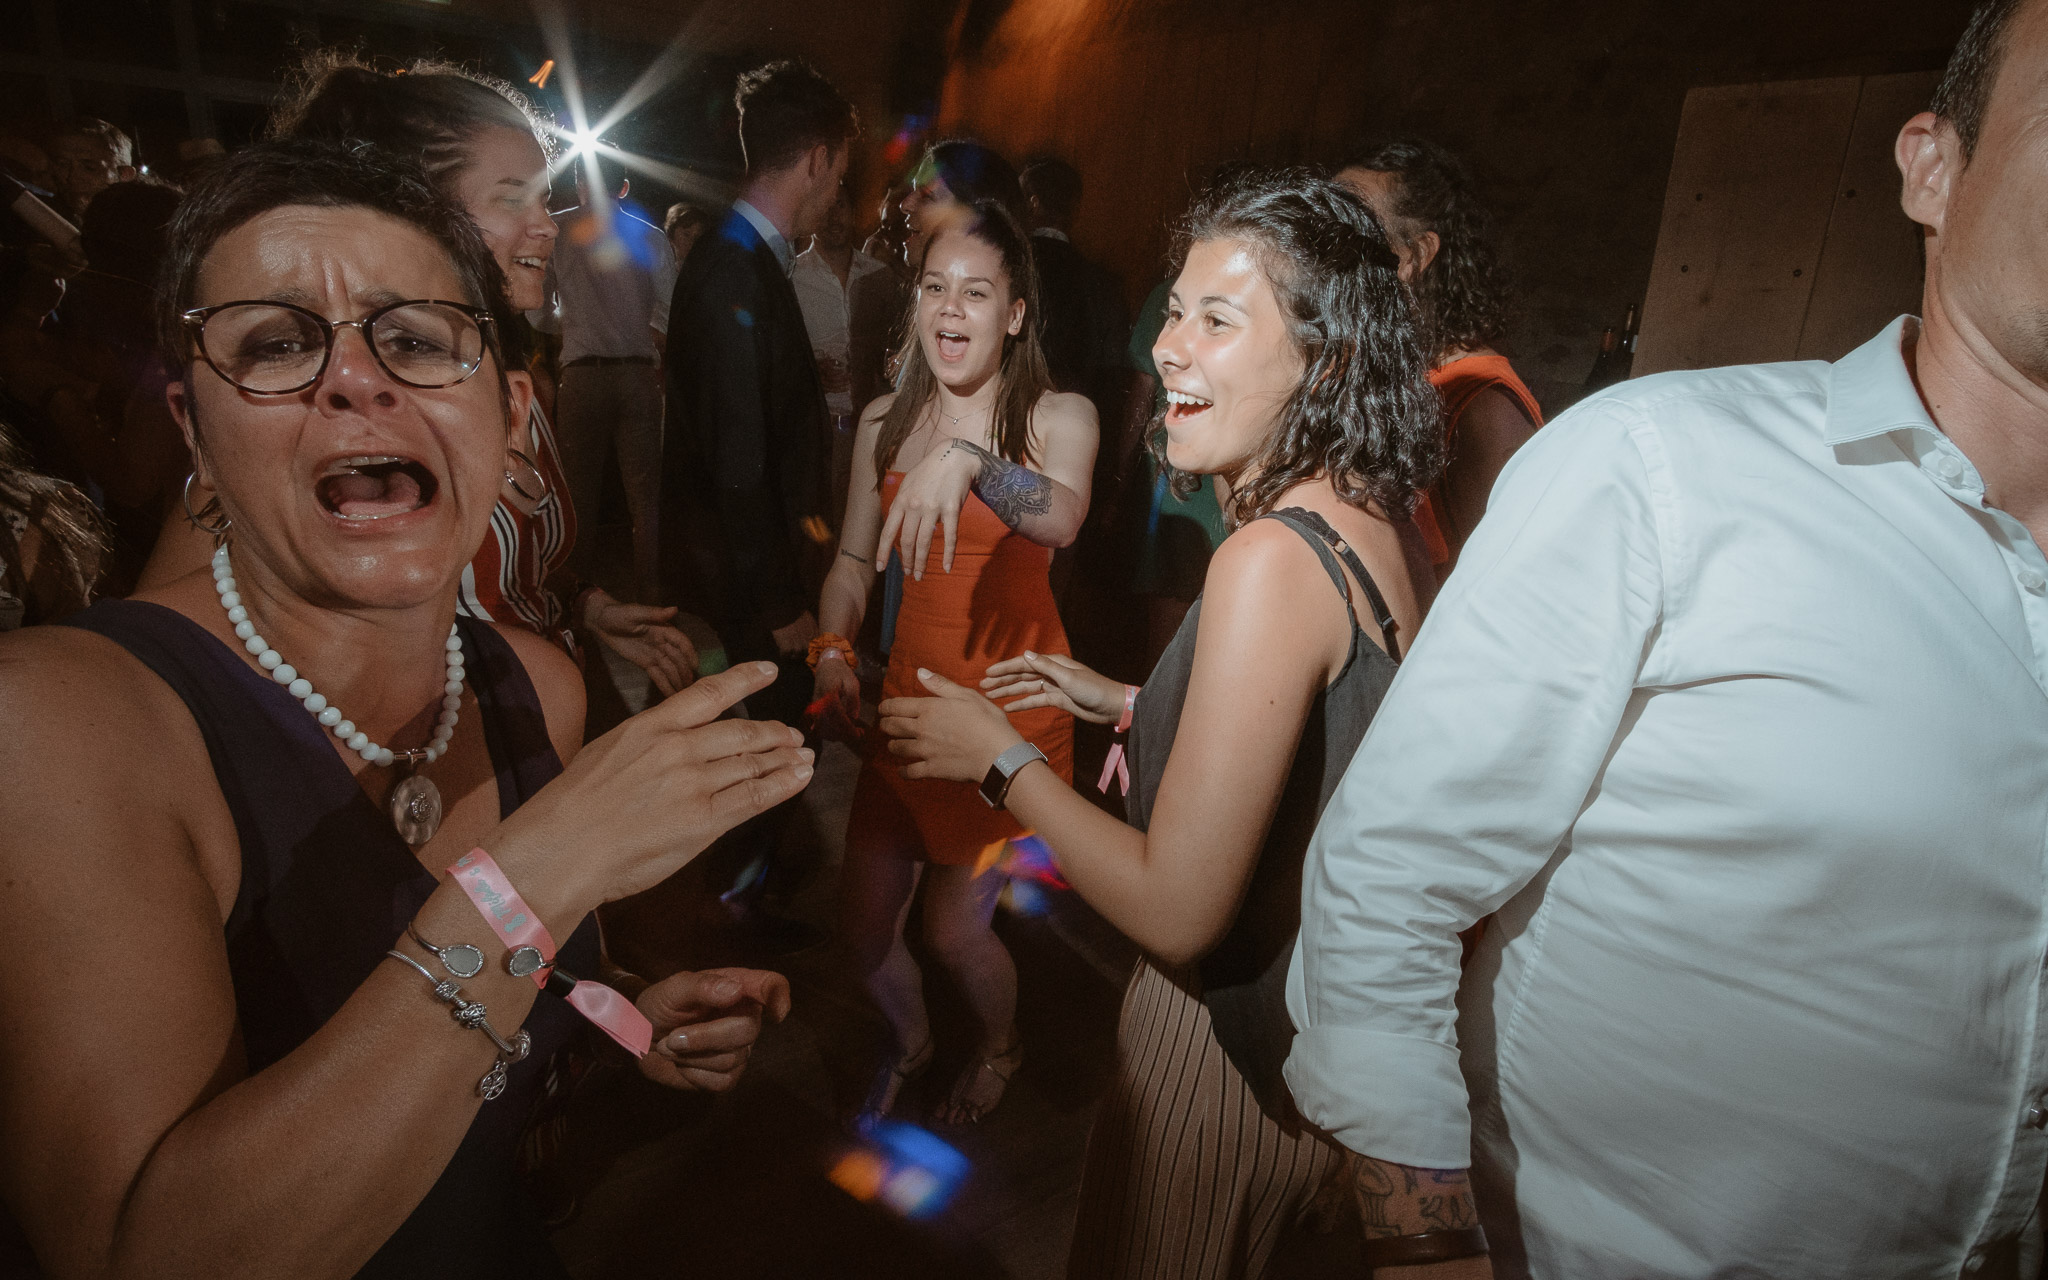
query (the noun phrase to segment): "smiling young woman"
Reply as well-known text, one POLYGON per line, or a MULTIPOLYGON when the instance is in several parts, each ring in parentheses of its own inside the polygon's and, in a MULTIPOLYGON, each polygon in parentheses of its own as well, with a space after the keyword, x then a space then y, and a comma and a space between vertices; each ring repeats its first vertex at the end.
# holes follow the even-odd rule
MULTIPOLYGON (((859 426, 839 557, 823 588, 819 617, 827 635, 816 648, 817 694, 854 714, 860 693, 844 637, 857 635, 874 579, 898 545, 909 570, 884 692, 895 697, 915 691, 920 668, 972 681, 1016 646, 1068 651, 1049 583, 1051 549, 1071 543, 1086 514, 1097 433, 1094 409, 1084 397, 1052 391, 1034 330, 1036 297, 1028 237, 1002 204, 985 200, 928 229, 909 317, 900 390, 871 404, 859 426)), ((1013 1025, 1016 977, 1013 962, 988 925, 1004 877, 973 872, 980 850, 1023 829, 987 805, 970 784, 904 778, 885 756, 871 756, 863 766, 850 814, 842 884, 843 930, 897 1041, 865 1103, 865 1115, 888 1113, 904 1084, 931 1061, 932 1043, 918 968, 902 940, 910 899, 922 876, 925 933, 937 957, 959 983, 980 1023, 981 1042, 940 1115, 950 1121, 975 1121, 997 1103, 1021 1059, 1013 1025)), ((1071 776, 1072 719, 1064 710, 1049 707, 1020 720, 1020 729, 1062 777, 1071 776)))
POLYGON ((1165 325, 1153 352, 1166 393, 1163 454, 1179 482, 1214 474, 1236 528, 1211 560, 1204 591, 1140 693, 1057 654, 1034 650, 993 666, 979 687, 933 674, 922 685, 938 697, 900 696, 882 704, 882 726, 913 779, 980 779, 1020 741, 1015 719, 1053 708, 1131 728, 1128 825, 1104 814, 1052 771, 1027 761, 1012 772, 1005 806, 1044 839, 1075 891, 1147 951, 1124 1003, 1116 1079, 1093 1128, 1069 1273, 1075 1280, 1258 1276, 1284 1228, 1340 1163, 1339 1150, 1302 1128, 1279 1073, 1292 1033, 1281 994, 1298 919, 1299 873, 1310 834, 1420 624, 1434 581, 1408 512, 1439 466, 1436 405, 1392 253, 1377 222, 1354 193, 1301 171, 1242 170, 1198 198, 1182 230, 1165 325))

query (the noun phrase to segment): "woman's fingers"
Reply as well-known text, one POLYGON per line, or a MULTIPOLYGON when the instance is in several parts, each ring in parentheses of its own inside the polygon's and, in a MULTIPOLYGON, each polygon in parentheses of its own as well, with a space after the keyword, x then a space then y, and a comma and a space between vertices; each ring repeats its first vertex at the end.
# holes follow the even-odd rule
POLYGON ((784 769, 790 770, 814 766, 814 756, 810 749, 792 746, 765 752, 736 754, 695 766, 699 771, 702 788, 706 793, 716 793, 745 780, 763 777, 784 769))
POLYGON ((918 731, 918 724, 915 719, 900 717, 883 717, 879 723, 880 729, 889 740, 888 749, 899 754, 905 754, 898 748, 908 748, 910 739, 914 739, 918 731))
POLYGON ((930 513, 920 513, 917 522, 915 545, 911 561, 914 579, 921 581, 926 566, 934 529, 934 521, 930 513))
POLYGON ((711 762, 730 757, 753 755, 802 745, 801 731, 775 721, 724 720, 690 731, 679 744, 683 761, 687 763, 711 762))
POLYGON ((717 792, 711 799, 712 820, 720 833, 769 810, 800 793, 813 775, 812 765, 806 763, 787 768, 780 768, 757 777, 745 778, 717 792))
MULTIPOLYGON (((1026 654, 992 663, 986 670, 986 675, 991 678, 1028 676, 1037 673, 1026 654)), ((986 685, 990 682, 986 679, 982 682, 986 685)))
MULTIPOLYGON (((1043 692, 1038 692, 1011 702, 999 704, 1007 715, 1041 708, 1059 706, 1052 696, 1043 692)), ((1061 705, 1061 709, 1068 709, 1061 705)))
POLYGON ((775 663, 764 661, 743 663, 696 682, 678 696, 669 699, 647 712, 656 727, 667 729, 690 729, 711 724, 729 708, 747 696, 771 685, 779 672, 775 663))
POLYGON ((681 1064, 711 1067, 718 1065, 706 1060, 744 1050, 759 1038, 761 1019, 757 1010, 682 1024, 670 1029, 659 1042, 658 1049, 681 1064))
POLYGON ((886 571, 888 558, 895 545, 897 537, 902 527, 906 513, 902 504, 893 503, 879 537, 874 558, 874 568, 878 574, 886 571))
POLYGON ((958 508, 940 512, 940 519, 943 530, 943 549, 942 568, 949 575, 952 569, 956 544, 956 528, 958 520, 958 508))

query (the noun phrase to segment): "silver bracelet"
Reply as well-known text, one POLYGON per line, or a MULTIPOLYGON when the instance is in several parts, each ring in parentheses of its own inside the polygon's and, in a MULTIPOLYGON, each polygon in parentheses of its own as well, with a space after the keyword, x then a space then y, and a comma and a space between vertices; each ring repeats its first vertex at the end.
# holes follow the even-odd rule
POLYGON ((408 922, 406 929, 408 936, 425 950, 434 955, 448 972, 454 976, 466 979, 475 977, 482 971, 484 960, 483 953, 476 946, 465 943, 454 944, 444 948, 428 942, 417 931, 416 922, 408 922))
POLYGON ((508 1066, 523 1060, 530 1053, 531 1037, 524 1029, 518 1030, 509 1043, 488 1023, 484 1004, 466 1000, 459 987, 452 980, 437 979, 422 965, 400 950, 387 950, 386 957, 402 961, 433 984, 433 996, 450 1006, 451 1015, 461 1027, 483 1031, 498 1049, 499 1057, 490 1070, 478 1081, 478 1093, 487 1101, 499 1097, 507 1086, 508 1066))

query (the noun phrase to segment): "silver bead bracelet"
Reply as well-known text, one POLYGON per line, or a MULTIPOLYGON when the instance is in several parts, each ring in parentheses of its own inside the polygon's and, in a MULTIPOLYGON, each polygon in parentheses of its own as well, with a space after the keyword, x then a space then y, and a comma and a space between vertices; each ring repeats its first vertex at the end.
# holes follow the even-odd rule
POLYGON ((523 1060, 530 1053, 531 1037, 524 1029, 518 1030, 510 1042, 499 1035, 487 1020, 485 1005, 467 1000, 455 981, 435 978, 423 965, 401 951, 387 950, 386 957, 403 962, 429 981, 435 997, 450 1006, 451 1015, 461 1027, 482 1031, 495 1045, 500 1057, 478 1083, 478 1093, 487 1101, 500 1097, 506 1086, 509 1066, 523 1060))

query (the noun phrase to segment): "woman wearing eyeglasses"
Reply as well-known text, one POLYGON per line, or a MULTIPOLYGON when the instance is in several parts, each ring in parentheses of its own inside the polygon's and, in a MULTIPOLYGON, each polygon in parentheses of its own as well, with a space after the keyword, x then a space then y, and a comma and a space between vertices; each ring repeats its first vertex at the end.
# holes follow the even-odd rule
POLYGON ((567 656, 529 632, 457 615, 462 570, 489 523, 532 386, 508 343, 502 278, 473 224, 412 171, 366 150, 298 143, 249 148, 192 189, 173 226, 161 303, 172 410, 221 509, 211 568, 0 641, 0 776, 9 780, 0 840, 0 931, 10 953, 0 1010, 0 1194, 51 1276, 563 1276, 514 1171, 514 1150, 551 1060, 575 1033, 602 1033, 638 1054, 642 1073, 677 1088, 726 1089, 743 1066, 762 1019, 787 1009, 786 984, 748 970, 679 974, 654 985, 603 973, 593 908, 665 879, 722 832, 802 790, 811 760, 790 728, 714 718, 773 674, 757 663, 712 677, 582 748, 582 683, 567 656))
MULTIPOLYGON (((513 310, 527 312, 549 305, 544 280, 557 232, 548 208, 552 137, 524 97, 511 87, 444 63, 418 62, 404 76, 380 73, 345 53, 325 51, 311 55, 299 72, 300 90, 271 120, 272 137, 363 142, 423 164, 431 181, 473 219, 503 273, 513 310)), ((565 572, 578 529, 552 427, 536 402, 503 471, 500 503, 463 579, 462 609, 470 617, 522 626, 570 650, 572 629, 582 627, 646 672, 660 695, 669 695, 693 680, 698 655, 687 637, 670 623, 676 610, 616 600, 600 587, 575 583, 565 572)), ((144 582, 162 582, 201 563, 212 547, 202 532, 188 537, 163 537, 144 582)))

